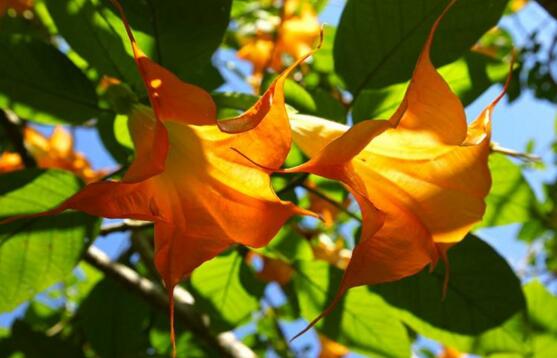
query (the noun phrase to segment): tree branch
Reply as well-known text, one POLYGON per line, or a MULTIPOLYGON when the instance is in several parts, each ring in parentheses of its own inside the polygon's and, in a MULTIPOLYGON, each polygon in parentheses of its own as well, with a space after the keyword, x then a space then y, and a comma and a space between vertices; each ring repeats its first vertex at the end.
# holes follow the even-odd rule
POLYGON ((36 167, 36 163, 34 159, 28 152, 25 147, 24 142, 23 134, 20 127, 12 121, 4 110, 0 110, 0 124, 4 129, 6 135, 9 139, 14 147, 15 151, 19 154, 23 163, 24 163, 25 167, 36 167))
POLYGON ((134 231, 138 231, 147 228, 154 227, 152 222, 133 220, 125 219, 123 222, 114 224, 108 224, 101 227, 100 234, 102 236, 106 236, 113 233, 119 232, 134 231))
MULTIPOLYGON (((235 338, 232 332, 225 332, 215 336, 211 332, 208 325, 207 319, 198 313, 193 306, 194 302, 193 296, 187 291, 181 287, 177 286, 174 291, 175 309, 175 318, 188 327, 192 332, 209 346, 219 351, 219 356, 226 357, 257 357, 251 349, 235 338)), ((100 250, 94 247, 90 247, 84 255, 84 260, 101 271, 107 276, 117 281, 131 291, 137 294, 150 304, 163 310, 169 311, 169 301, 166 292, 160 287, 149 280, 141 276, 132 269, 124 265, 113 262, 100 250)))

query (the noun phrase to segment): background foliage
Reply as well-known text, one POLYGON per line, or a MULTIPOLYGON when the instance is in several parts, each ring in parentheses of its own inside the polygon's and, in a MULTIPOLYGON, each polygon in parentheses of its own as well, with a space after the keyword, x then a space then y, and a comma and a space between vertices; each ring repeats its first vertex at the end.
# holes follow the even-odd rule
MULTIPOLYGON (((557 179, 549 180, 537 196, 524 176, 531 172, 556 168, 552 162, 540 162, 533 140, 527 148, 495 148, 490 160, 493 184, 484 221, 459 245, 450 251, 451 278, 446 299, 441 300, 444 267, 392 283, 349 290, 334 312, 298 341, 288 342, 294 333, 324 309, 334 294, 361 224, 353 201, 339 184, 316 177, 277 175, 272 181, 281 196, 322 213, 326 220, 292 219, 266 248, 256 250, 238 246, 199 267, 180 289, 177 312, 178 357, 233 355, 222 342, 233 340, 258 356, 304 356, 339 357, 347 354, 377 357, 457 357, 460 351, 488 357, 554 357, 557 351, 557 298, 554 294, 557 271, 557 179), (529 248, 522 263, 510 263, 482 239, 482 229, 512 224, 521 228, 513 238, 529 248)), ((0 217, 37 212, 56 206, 86 183, 108 174, 94 169, 83 155, 74 151, 71 133, 59 129, 50 135, 52 125, 62 125, 70 132, 82 127, 95 131, 117 167, 125 169, 134 153, 123 114, 131 97, 147 103, 145 90, 133 62, 122 22, 109 0, 1 0, 0 5, 0 197, 0 217)), ((24 220, 0 226, 0 313, 0 356, 13 357, 161 357, 170 354, 167 307, 160 280, 152 263, 152 227, 147 223, 107 222, 71 211, 58 216, 24 220), (99 237, 113 237, 115 232, 124 232, 126 245, 110 260, 92 246, 99 237), (131 273, 136 281, 126 281, 123 272, 131 273)), ((326 25, 323 48, 286 83, 286 98, 291 111, 348 123, 388 116, 400 102, 428 29, 446 4, 446 0, 330 0, 310 0, 314 12, 341 13, 338 25, 326 25)), ((264 35, 275 42, 284 16, 283 2, 268 0, 121 0, 141 47, 154 59, 181 78, 211 91, 223 117, 247 109, 276 73, 269 62, 258 80, 251 72, 251 63, 237 59, 237 51, 264 35)), ((443 21, 432 52, 432 60, 466 106, 471 104, 490 88, 504 80, 513 39, 505 27, 494 27, 502 17, 515 22, 513 31, 527 31, 527 40, 521 45, 509 97, 511 102, 526 96, 555 105, 557 98, 555 7, 548 0, 526 4, 548 13, 532 31, 524 30, 517 15, 527 0, 460 0, 443 21)), ((306 160, 295 147, 286 162, 289 168, 306 160)), ((291 52, 280 52, 281 66, 292 62, 291 52)))

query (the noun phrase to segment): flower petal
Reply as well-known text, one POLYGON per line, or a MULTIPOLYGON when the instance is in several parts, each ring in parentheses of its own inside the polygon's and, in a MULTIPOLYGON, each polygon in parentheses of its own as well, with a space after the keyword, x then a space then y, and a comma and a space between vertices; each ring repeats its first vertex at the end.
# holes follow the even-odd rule
POLYGON ((136 64, 146 87, 151 104, 158 120, 165 121, 169 120, 183 122, 196 125, 207 125, 214 124, 216 119, 216 107, 209 93, 198 87, 184 82, 179 79, 169 71, 148 58, 139 47, 135 39, 128 22, 124 11, 118 0, 111 0, 114 5, 119 11, 131 44, 136 64))
POLYGON ((491 185, 487 161, 489 150, 491 123, 490 115, 501 95, 483 111, 479 118, 468 128, 462 105, 429 61, 429 51, 434 33, 442 17, 454 2, 453 0, 436 22, 424 47, 405 97, 395 115, 387 121, 370 120, 362 122, 349 129, 337 124, 313 117, 299 116, 292 122, 295 142, 311 159, 306 163, 286 171, 294 172, 305 171, 342 181, 357 199, 363 214, 362 240, 355 249, 334 302, 323 314, 328 313, 346 289, 354 286, 392 281, 417 273, 428 264, 435 265, 440 258, 445 261, 448 248, 461 240, 476 222, 480 221, 485 209, 484 200, 491 185), (380 226, 378 216, 382 219, 380 226))
POLYGON ((168 135, 166 128, 162 122, 156 118, 152 110, 146 106, 140 105, 135 105, 128 117, 128 127, 135 149, 135 158, 128 169, 122 180, 129 183, 140 182, 163 172, 165 168, 165 163, 169 148, 168 135))

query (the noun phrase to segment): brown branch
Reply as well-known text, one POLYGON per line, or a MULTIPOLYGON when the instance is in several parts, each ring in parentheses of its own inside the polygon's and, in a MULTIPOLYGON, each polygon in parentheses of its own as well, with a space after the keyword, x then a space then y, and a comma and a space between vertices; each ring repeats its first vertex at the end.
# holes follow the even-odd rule
MULTIPOLYGON (((235 338, 231 332, 226 332, 216 335, 212 334, 208 325, 207 319, 196 311, 194 305, 194 298, 188 291, 178 286, 174 290, 175 310, 175 316, 177 321, 179 321, 189 328, 193 333, 210 347, 216 349, 221 357, 257 357, 251 349, 235 338)), ((132 269, 124 265, 113 262, 100 250, 94 247, 90 247, 87 251, 84 256, 85 261, 101 271, 107 276, 118 282, 128 289, 141 297, 150 304, 162 310, 168 311, 169 307, 169 301, 166 293, 162 288, 151 281, 141 276, 132 269)))
POLYGON ((127 219, 122 222, 114 224, 108 224, 103 226, 100 231, 100 236, 106 236, 113 233, 119 232, 134 231, 138 231, 144 229, 153 227, 153 223, 149 222, 133 220, 127 220, 127 219))
POLYGON ((4 129, 6 135, 11 142, 14 147, 15 151, 20 155, 21 159, 26 167, 36 167, 36 163, 33 157, 30 155, 25 147, 24 142, 23 134, 20 126, 13 121, 4 110, 0 110, 0 124, 4 129))

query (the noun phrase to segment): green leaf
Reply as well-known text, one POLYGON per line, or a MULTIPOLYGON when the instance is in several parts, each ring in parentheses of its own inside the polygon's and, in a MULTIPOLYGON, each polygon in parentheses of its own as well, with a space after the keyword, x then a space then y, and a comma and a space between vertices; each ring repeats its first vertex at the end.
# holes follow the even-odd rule
POLYGON ((60 309, 56 309, 36 299, 31 301, 25 312, 23 320, 28 324, 35 330, 45 331, 56 324, 61 321, 63 311, 60 309))
MULTIPOLYGON (((332 313, 321 320, 316 326, 317 330, 330 338, 347 346, 352 350, 368 355, 386 357, 410 357, 410 343, 405 327, 391 313, 391 309, 384 303, 381 297, 369 291, 367 287, 357 287, 349 290, 332 313)), ((308 321, 313 319, 324 310, 336 293, 341 276, 341 271, 321 261, 302 261, 297 264, 297 272, 294 278, 294 287, 296 291, 302 315, 308 321)))
POLYGON ((334 64, 333 51, 334 41, 336 33, 336 28, 328 25, 323 26, 323 42, 321 48, 313 56, 313 70, 324 73, 330 73, 334 72, 334 64))
POLYGON ((549 358, 554 356, 557 351, 557 324, 553 318, 557 313, 557 297, 549 292, 539 281, 533 281, 524 286, 524 290, 528 304, 528 315, 529 331, 532 341, 532 356, 536 357, 549 358))
MULTIPOLYGON (((84 357, 82 350, 74 343, 67 339, 57 336, 52 337, 40 332, 34 330, 26 323, 17 319, 13 325, 11 331, 11 336, 6 340, 13 352, 21 352, 25 358, 42 358, 46 357, 73 358, 79 358, 84 357)), ((9 357, 19 357, 17 354, 9 357)))
MULTIPOLYGON (((198 84, 208 89, 215 88, 223 82, 219 73, 211 64, 211 56, 218 47, 228 25, 231 0, 209 0, 201 2, 195 0, 179 1, 169 0, 145 1, 121 0, 140 47, 148 56, 173 72, 182 79, 191 83, 198 84)), ((124 27, 119 16, 108 0, 73 0, 67 1, 47 0, 47 5, 60 33, 75 51, 100 72, 120 79, 128 83, 137 90, 142 90, 143 84, 134 64, 124 27)))
POLYGON ((152 21, 155 25, 152 33, 157 45, 157 57, 158 62, 173 72, 179 77, 188 82, 200 85, 208 89, 217 88, 223 81, 221 75, 211 64, 211 57, 221 43, 224 34, 228 26, 232 0, 207 0, 203 1, 193 0, 159 0, 155 1, 151 0, 148 14, 154 13, 152 21))
POLYGON ((256 279, 251 270, 245 263, 243 258, 235 251, 230 251, 205 263, 193 272, 190 283, 196 299, 196 303, 201 305, 202 309, 212 313, 211 325, 220 331, 234 329, 251 318, 252 313, 259 308, 259 298, 262 294, 263 284, 256 279))
POLYGON ((318 88, 311 92, 316 107, 313 113, 316 116, 336 121, 340 123, 346 123, 347 115, 347 109, 335 98, 331 94, 320 88, 318 88))
POLYGON ((306 89, 296 82, 290 79, 286 79, 284 87, 284 93, 286 102, 298 110, 303 113, 315 113, 316 109, 316 104, 310 93, 306 91, 306 89))
POLYGON ((291 263, 300 260, 309 260, 313 259, 313 254, 311 246, 307 239, 302 236, 295 231, 292 224, 283 226, 277 235, 270 241, 268 245, 258 249, 253 250, 265 256, 282 260, 291 263))
POLYGON ((489 165, 492 176, 492 187, 489 194, 486 199, 487 209, 481 224, 479 225, 487 227, 528 222, 531 218, 531 211, 536 203, 536 197, 531 187, 525 179, 519 166, 515 164, 508 158, 502 154, 492 154, 489 158, 489 165))
POLYGON ((557 321, 553 318, 557 317, 557 297, 549 292, 539 281, 533 281, 524 286, 524 290, 528 304, 528 310, 529 322, 533 330, 539 332, 551 332, 557 336, 557 321))
POLYGON ((515 352, 521 352, 525 349, 524 316, 526 306, 519 280, 504 258, 486 243, 474 236, 470 236, 449 251, 449 258, 451 272, 446 299, 441 298, 445 271, 441 264, 430 274, 427 269, 417 275, 392 283, 375 286, 374 291, 381 295, 392 307, 396 308, 396 315, 405 323, 418 333, 465 352, 480 354, 515 352))
POLYGON ((127 125, 127 117, 124 115, 103 115, 98 118, 96 127, 100 137, 105 147, 112 156, 118 163, 125 164, 129 163, 133 157, 133 145, 131 141, 127 125))
POLYGON ((139 357, 147 348, 148 336, 147 331, 149 323, 150 307, 139 297, 112 280, 105 278, 96 285, 80 306, 78 313, 80 318, 79 322, 82 327, 86 337, 91 346, 100 357, 107 358, 139 357))
POLYGON ((73 63, 54 47, 33 38, 2 33, 0 37, 0 108, 7 108, 12 110, 19 116, 32 121, 49 124, 58 123, 79 124, 98 115, 101 111, 97 104, 97 98, 93 85, 86 77, 73 63))
MULTIPOLYGON (((481 95, 493 84, 505 79, 509 70, 509 65, 503 61, 499 61, 478 53, 470 52, 456 61, 440 68, 439 72, 447 82, 453 91, 461 100, 465 107, 481 95)), ((368 119, 385 119, 391 116, 401 103, 409 83, 405 82, 392 85, 379 89, 364 89, 355 100, 353 107, 353 119, 355 123, 368 119)))
MULTIPOLYGON (((26 219, 18 220, 12 223, 0 225, 0 312, 10 311, 39 292, 60 281, 70 274, 93 237, 100 220, 78 212, 67 212, 60 215, 44 218, 26 219)), ((0 217, 38 212, 54 207, 80 188, 80 182, 73 175, 60 171, 25 170, 0 176, 0 181, 4 184, 0 190, 0 217)))
POLYGON ((81 186, 81 181, 73 175, 67 172, 59 170, 28 169, 0 175, 0 179, 2 183, 0 190, 0 218, 11 216, 36 213, 47 210, 60 204, 72 194, 79 190, 81 186))
MULTIPOLYGON (((102 74, 118 78, 137 88, 142 88, 143 84, 133 60, 131 49, 127 45, 127 40, 125 30, 119 17, 107 8, 110 2, 101 0, 72 0, 68 1, 44 0, 50 14, 59 32, 75 51, 102 74)), ((138 34, 138 38, 143 45, 144 35, 138 34)))
POLYGON ((245 111, 257 102, 258 98, 256 96, 249 94, 234 92, 218 92, 212 94, 213 99, 219 109, 222 108, 226 108, 235 109, 241 111, 245 111))
MULTIPOLYGON (((337 30, 334 48, 335 67, 337 72, 344 80, 351 92, 356 95, 365 88, 379 88, 384 86, 409 80, 417 59, 431 26, 449 1, 443 0, 423 0, 419 1, 403 0, 348 0, 337 30)), ((496 24, 503 12, 507 0, 468 0, 457 2, 442 21, 436 35, 432 50, 432 61, 437 66, 448 64, 464 54, 485 32, 496 24)))
MULTIPOLYGON (((208 346, 189 330, 187 326, 182 327, 180 320, 175 322, 176 336, 176 345, 177 357, 197 358, 212 357, 218 357, 219 353, 214 347, 208 346)), ((156 357, 170 357, 172 353, 172 349, 169 330, 170 324, 166 312, 162 312, 157 314, 149 331, 149 337, 150 345, 157 353, 156 357)))

